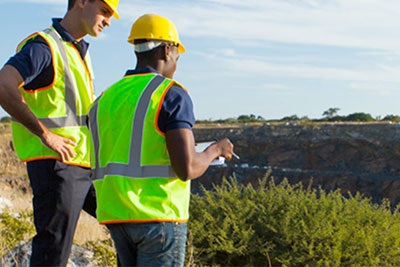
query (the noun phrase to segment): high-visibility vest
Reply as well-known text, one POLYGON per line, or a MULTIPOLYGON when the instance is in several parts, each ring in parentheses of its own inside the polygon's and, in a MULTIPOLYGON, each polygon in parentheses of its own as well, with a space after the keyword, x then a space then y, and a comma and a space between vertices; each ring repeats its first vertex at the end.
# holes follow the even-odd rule
MULTIPOLYGON (((25 101, 29 107, 42 123, 53 132, 57 134, 70 139, 77 143, 77 147, 72 148, 76 157, 64 163, 86 167, 90 167, 90 151, 89 142, 90 134, 87 127, 87 116, 89 107, 94 100, 93 93, 91 60, 88 53, 83 61, 75 46, 70 42, 65 42, 53 27, 51 27, 41 32, 35 33, 28 37, 18 46, 17 51, 20 51, 27 41, 39 35, 49 44, 52 55, 52 62, 54 70, 54 80, 49 86, 30 91, 20 88, 21 93, 25 101)), ((43 145, 39 137, 33 134, 21 124, 16 121, 12 122, 14 147, 19 157, 23 162, 41 159, 61 159, 57 153, 43 145)))
POLYGON ((183 222, 188 220, 188 214, 190 194, 190 181, 186 182, 178 178, 172 169, 166 145, 165 134, 158 129, 158 117, 164 97, 170 87, 178 83, 157 74, 152 73, 126 76, 108 89, 104 93, 93 105, 89 113, 89 124, 93 142, 92 147, 92 173, 97 196, 97 218, 101 224, 127 222, 151 222, 160 221, 183 222))

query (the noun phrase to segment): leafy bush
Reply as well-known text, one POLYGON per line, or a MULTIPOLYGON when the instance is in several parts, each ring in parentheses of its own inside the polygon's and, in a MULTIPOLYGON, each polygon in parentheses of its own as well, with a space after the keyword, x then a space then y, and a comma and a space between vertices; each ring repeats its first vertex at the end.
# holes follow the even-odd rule
POLYGON ((343 198, 339 190, 327 193, 320 189, 303 188, 300 183, 292 186, 286 180, 276 186, 272 180, 267 184, 267 178, 263 178, 256 190, 250 185, 245 186, 237 184, 236 179, 224 180, 221 186, 214 186, 215 192, 204 191, 204 196, 193 195, 191 206, 191 218, 189 222, 189 230, 187 260, 188 265, 235 266, 373 266, 400 266, 400 219, 398 211, 392 212, 387 201, 380 205, 374 204, 368 199, 362 197, 358 194, 347 199, 343 198))
MULTIPOLYGON (((24 242, 31 239, 35 233, 35 229, 33 223, 33 212, 31 211, 22 211, 17 214, 14 214, 7 211, 0 214, 0 258, 4 256, 5 254, 24 242)), ((98 266, 116 266, 117 264, 116 255, 111 238, 97 241, 87 241, 83 246, 94 253, 93 261, 98 266)))
POLYGON ((15 215, 8 212, 4 212, 0 214, 0 258, 12 249, 28 238, 30 238, 34 235, 35 231, 33 223, 33 211, 22 211, 15 215))
POLYGON ((362 113, 353 113, 347 116, 346 119, 348 121, 362 121, 366 122, 370 121, 374 121, 374 119, 370 114, 364 113, 360 112, 362 113))
POLYGON ((97 266, 117 266, 117 259, 115 250, 113 246, 113 242, 111 238, 109 238, 109 239, 97 241, 98 242, 91 241, 87 241, 84 245, 85 248, 95 253, 93 258, 94 262, 97 266))
POLYGON ((385 116, 382 120, 387 121, 400 122, 400 116, 396 115, 389 115, 385 116))
POLYGON ((11 121, 11 117, 7 116, 3 117, 0 119, 1 124, 2 123, 10 123, 11 121))
MULTIPOLYGON (((203 196, 193 195, 191 202, 191 217, 189 221, 189 227, 186 266, 395 266, 400 266, 400 214, 398 209, 391 211, 389 202, 384 200, 382 204, 373 204, 370 199, 364 198, 358 194, 345 199, 339 190, 327 193, 320 189, 304 188, 301 183, 292 186, 285 180, 277 186, 271 178, 263 177, 256 188, 251 185, 240 185, 234 177, 228 181, 225 178, 220 186, 215 186, 213 191, 205 191, 203 196)), ((31 212, 22 211, 16 216, 6 212, 0 215, 0 256, 8 251, 34 234, 31 212)), ((94 261, 97 266, 116 266, 116 258, 111 239, 94 242, 86 242, 85 247, 94 252, 94 261)))

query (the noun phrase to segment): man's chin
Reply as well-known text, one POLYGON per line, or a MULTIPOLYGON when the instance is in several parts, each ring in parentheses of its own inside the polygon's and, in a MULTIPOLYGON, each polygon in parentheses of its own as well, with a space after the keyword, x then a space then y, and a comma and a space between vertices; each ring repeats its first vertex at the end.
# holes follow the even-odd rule
POLYGON ((88 33, 91 37, 98 37, 100 33, 101 32, 95 31, 88 33))

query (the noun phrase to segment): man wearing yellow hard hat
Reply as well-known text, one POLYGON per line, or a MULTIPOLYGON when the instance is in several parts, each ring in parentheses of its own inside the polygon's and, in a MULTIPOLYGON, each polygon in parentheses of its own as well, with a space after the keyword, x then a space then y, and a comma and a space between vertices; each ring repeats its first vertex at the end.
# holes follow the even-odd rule
POLYGON ((215 143, 202 152, 196 152, 192 128, 195 121, 192 102, 186 89, 173 79, 180 53, 186 52, 179 38, 177 30, 172 22, 166 18, 153 14, 146 14, 137 19, 132 27, 128 42, 134 45, 137 62, 135 70, 128 70, 123 78, 106 90, 102 96, 96 100, 89 112, 89 127, 92 134, 92 169, 98 204, 97 217, 101 224, 106 224, 115 243, 120 262, 124 266, 184 266, 185 246, 189 213, 190 180, 201 176, 216 157, 223 156, 229 161, 232 156, 233 146, 227 138, 215 143))
POLYGON ((16 55, 11 57, 0 72, 0 104, 13 118, 13 140, 15 149, 20 159, 27 163, 27 169, 34 197, 33 201, 34 219, 36 234, 32 242, 32 254, 30 264, 34 266, 66 266, 71 249, 74 233, 81 209, 83 209, 95 217, 96 204, 94 188, 90 178, 89 132, 86 126, 88 110, 93 100, 92 68, 88 51, 88 43, 83 40, 85 35, 97 36, 105 27, 110 26, 112 16, 118 18, 117 8, 118 0, 69 0, 67 14, 61 19, 53 19, 53 25, 45 30, 30 35, 18 46, 16 55))

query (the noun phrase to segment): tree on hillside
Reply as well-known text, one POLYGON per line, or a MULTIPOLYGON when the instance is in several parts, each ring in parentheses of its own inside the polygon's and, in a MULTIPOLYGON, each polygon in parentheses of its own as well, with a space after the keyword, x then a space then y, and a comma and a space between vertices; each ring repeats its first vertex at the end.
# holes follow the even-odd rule
POLYGON ((237 120, 240 121, 248 122, 250 119, 251 118, 247 115, 242 115, 238 116, 237 120))
POLYGON ((259 115, 257 117, 258 122, 259 121, 265 121, 265 118, 259 115))
POLYGON ((253 114, 249 114, 251 115, 242 115, 238 116, 237 121, 244 122, 254 122, 258 121, 265 120, 262 116, 257 116, 253 114))
POLYGON ((2 123, 11 122, 11 117, 7 116, 3 117, 0 119, 1 124, 2 123))
POLYGON ((322 116, 328 119, 330 119, 336 116, 338 112, 340 109, 341 108, 336 108, 336 107, 334 108, 330 108, 327 110, 323 112, 322 116))
POLYGON ((386 121, 400 122, 400 116, 396 115, 388 115, 384 117, 383 120, 386 121))
POLYGON ((370 121, 374 121, 374 118, 369 114, 360 112, 358 113, 353 113, 346 116, 346 120, 349 121, 362 121, 366 122, 370 121))
POLYGON ((281 119, 279 120, 282 121, 296 121, 301 119, 295 114, 293 115, 284 117, 281 119))

